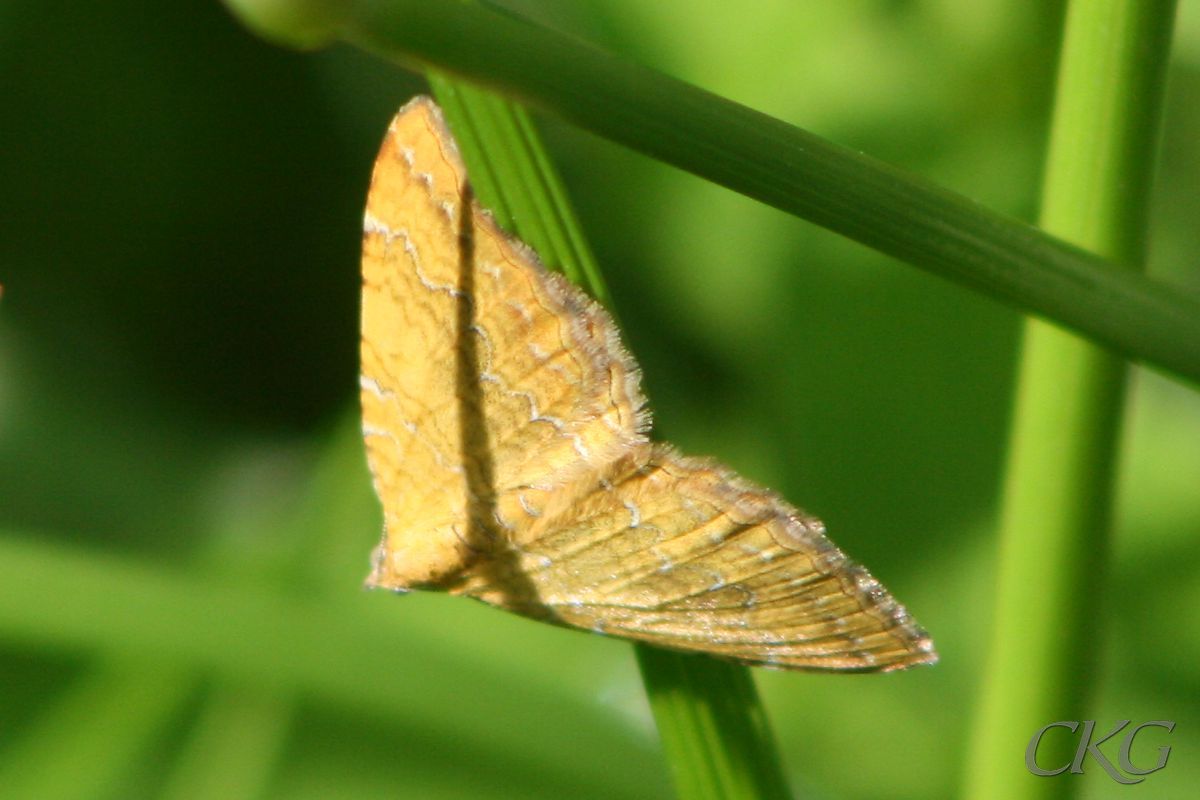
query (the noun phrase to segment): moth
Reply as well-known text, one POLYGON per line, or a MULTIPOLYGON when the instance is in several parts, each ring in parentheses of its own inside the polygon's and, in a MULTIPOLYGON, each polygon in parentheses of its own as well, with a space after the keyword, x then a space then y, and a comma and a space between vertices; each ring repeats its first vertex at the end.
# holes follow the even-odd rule
POLYGON ((789 669, 887 671, 936 661, 931 639, 868 571, 848 559, 827 537, 821 521, 713 461, 689 457, 647 437, 650 421, 639 385, 640 374, 609 313, 562 277, 544 268, 532 250, 504 233, 474 199, 456 144, 433 100, 418 96, 395 115, 375 163, 364 216, 361 369, 363 431, 373 482, 384 509, 385 529, 367 584, 393 590, 432 589, 470 597, 537 620, 757 665, 789 669))

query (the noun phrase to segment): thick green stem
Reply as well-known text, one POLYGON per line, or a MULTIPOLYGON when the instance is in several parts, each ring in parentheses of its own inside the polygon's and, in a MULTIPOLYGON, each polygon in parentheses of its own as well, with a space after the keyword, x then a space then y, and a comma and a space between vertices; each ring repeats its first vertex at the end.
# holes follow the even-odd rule
POLYGON ((1200 381, 1200 300, 1128 270, 1115 270, 1104 259, 923 180, 770 117, 482 4, 417 0, 363 0, 346 4, 340 35, 348 41, 402 63, 445 70, 557 114, 589 130, 823 226, 995 298, 1068 327, 1121 354, 1200 381))
MULTIPOLYGON (((1086 719, 1098 642, 1105 625, 1103 603, 1116 449, 1124 385, 1124 365, 1110 354, 1046 323, 1031 319, 1026 326, 1003 503, 1000 560, 993 640, 967 777, 970 798, 1067 797, 1077 781, 1032 776, 1025 768, 1024 749, 1037 729, 1053 721, 1086 719)), ((1069 9, 1043 197, 1042 224, 1047 230, 1122 263, 1139 265, 1144 258, 1146 216, 1174 5, 1174 0, 1074 0, 1069 9)), ((1069 761, 1073 748, 1064 729, 1054 729, 1037 753, 1041 768, 1054 769, 1069 761)), ((1154 328, 1159 321, 1146 318, 1142 324, 1154 328)))
POLYGON ((686 655, 637 644, 636 654, 679 798, 687 800, 725 800, 734 798, 776 800, 791 798, 771 730, 749 669, 701 656, 686 655))

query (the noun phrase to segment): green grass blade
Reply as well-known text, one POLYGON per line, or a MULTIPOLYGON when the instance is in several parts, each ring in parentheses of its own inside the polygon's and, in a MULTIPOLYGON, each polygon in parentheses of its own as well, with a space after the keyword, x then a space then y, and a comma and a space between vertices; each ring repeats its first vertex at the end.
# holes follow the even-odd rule
MULTIPOLYGON (((284 591, 297 587, 309 594, 320 594, 323 590, 344 591, 365 573, 371 544, 380 526, 377 504, 366 473, 360 416, 355 406, 327 437, 306 480, 301 502, 250 522, 263 530, 252 533, 233 523, 235 534, 219 529, 214 532, 206 555, 223 568, 246 561, 245 542, 261 539, 270 541, 281 529, 289 532, 283 544, 262 555, 244 571, 284 591)), ((194 800, 209 798, 261 798, 276 773, 284 746, 289 739, 296 701, 292 693, 277 687, 249 685, 226 679, 217 681, 206 695, 185 746, 173 766, 163 793, 163 797, 194 800)))
POLYGON ((198 686, 190 670, 140 658, 112 658, 90 668, 15 736, 5 732, 6 745, 0 752, 0 796, 15 798, 36 798, 40 800, 80 800, 111 796, 134 774, 198 686))
MULTIPOLYGON (((976 799, 1066 797, 1077 783, 1031 776, 1024 767, 1025 746, 1036 730, 1053 721, 1086 719, 1098 641, 1105 628, 1103 603, 1116 448, 1124 384, 1124 365, 1106 352, 1046 323, 1031 320, 1026 327, 1007 473, 1001 531, 1002 548, 991 655, 968 768, 968 796, 976 799)), ((1074 0, 1069 10, 1044 190, 1042 220, 1048 230, 1128 265, 1143 262, 1147 209, 1174 6, 1173 0, 1074 0)), ((1053 769, 1070 760, 1070 750, 1053 746, 1067 737, 1049 738, 1039 754, 1043 768, 1053 769)), ((1149 328, 1159 324, 1154 318, 1142 321, 1149 328)))
POLYGON ((162 795, 167 800, 252 800, 264 796, 288 735, 295 700, 285 695, 277 696, 259 687, 248 687, 222 683, 211 691, 179 759, 175 764, 162 795))
POLYGON ((64 652, 112 651, 154 653, 173 663, 190 664, 240 685, 256 685, 272 691, 302 691, 366 713, 413 721, 427 737, 445 739, 468 751, 505 761, 513 771, 528 771, 530 781, 554 785, 605 785, 611 797, 640 797, 635 778, 652 772, 648 754, 623 720, 574 694, 542 686, 505 664, 464 662, 446 654, 445 633, 407 625, 394 597, 360 592, 336 597, 286 594, 254 577, 236 580, 167 569, 160 565, 49 544, 25 532, 0 528, 0 629, 10 642, 36 649, 64 652), (538 715, 538 726, 512 725, 498 738, 492 725, 463 726, 449 710, 460 709, 463 685, 490 685, 495 691, 473 695, 471 717, 484 720, 528 720, 532 709, 554 709, 538 715), (591 752, 620 753, 629 769, 623 774, 596 764, 591 752), (537 757, 549 748, 556 754, 552 765, 537 757))
MULTIPOLYGON (((783 798, 789 796, 774 741, 751 676, 746 668, 705 658, 666 652, 640 644, 634 646, 679 798, 698 800, 712 798, 783 798)), ((491 209, 499 222, 529 243, 539 240, 546 249, 542 259, 602 300, 607 294, 556 172, 547 158, 524 111, 487 93, 433 74, 430 81, 459 143, 480 202, 491 209)))
POLYGON ((1128 270, 1115 270, 1102 258, 1037 229, 991 211, 966 198, 785 123, 495 9, 474 3, 430 3, 425 0, 365 0, 349 5, 341 34, 346 40, 401 63, 419 64, 456 74, 562 116, 584 128, 832 230, 1021 309, 1068 327, 1123 355, 1200 382, 1200 300, 1128 270))
POLYGON ((718 800, 729 798, 782 800, 791 798, 769 724, 748 668, 704 657, 680 654, 640 645, 636 651, 650 701, 661 735, 679 797, 718 800))

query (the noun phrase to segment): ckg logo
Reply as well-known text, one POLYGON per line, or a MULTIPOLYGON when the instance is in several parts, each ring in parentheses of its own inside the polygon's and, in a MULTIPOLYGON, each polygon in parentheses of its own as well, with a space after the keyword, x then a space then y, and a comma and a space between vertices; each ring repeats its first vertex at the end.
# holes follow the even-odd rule
POLYGON ((1120 720, 1113 729, 1101 737, 1093 740, 1096 724, 1095 720, 1084 720, 1079 735, 1079 745, 1072 761, 1052 769, 1041 768, 1037 761, 1037 750, 1043 736, 1052 728, 1059 727, 1066 728, 1073 734, 1080 729, 1080 721, 1060 721, 1051 723, 1038 730, 1029 741, 1025 755, 1026 766, 1029 772, 1037 776, 1050 777, 1065 773, 1083 774, 1085 758, 1090 754, 1114 781, 1125 785, 1141 783, 1145 776, 1165 768, 1171 750, 1170 746, 1159 746, 1157 762, 1149 768, 1133 765, 1131 758, 1131 750, 1135 739, 1141 731, 1147 728, 1164 728, 1168 734, 1174 731, 1174 721, 1159 720, 1143 722, 1129 730, 1121 741, 1118 753, 1119 770, 1099 748, 1103 744, 1124 730, 1132 720, 1120 720))

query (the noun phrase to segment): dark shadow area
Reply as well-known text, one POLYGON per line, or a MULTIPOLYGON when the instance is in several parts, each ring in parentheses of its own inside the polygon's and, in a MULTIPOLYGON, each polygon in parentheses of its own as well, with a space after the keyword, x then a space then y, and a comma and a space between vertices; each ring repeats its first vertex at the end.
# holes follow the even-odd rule
POLYGON ((538 600, 534 586, 520 568, 517 554, 498 522, 494 459, 484 407, 475 305, 475 261, 474 192, 467 183, 460 198, 458 225, 459 276, 455 325, 456 350, 455 379, 460 427, 460 450, 468 501, 467 530, 463 538, 473 554, 451 588, 465 587, 473 576, 480 579, 485 587, 471 586, 469 593, 475 596, 481 588, 499 591, 505 606, 519 613, 545 619, 552 615, 538 600))

